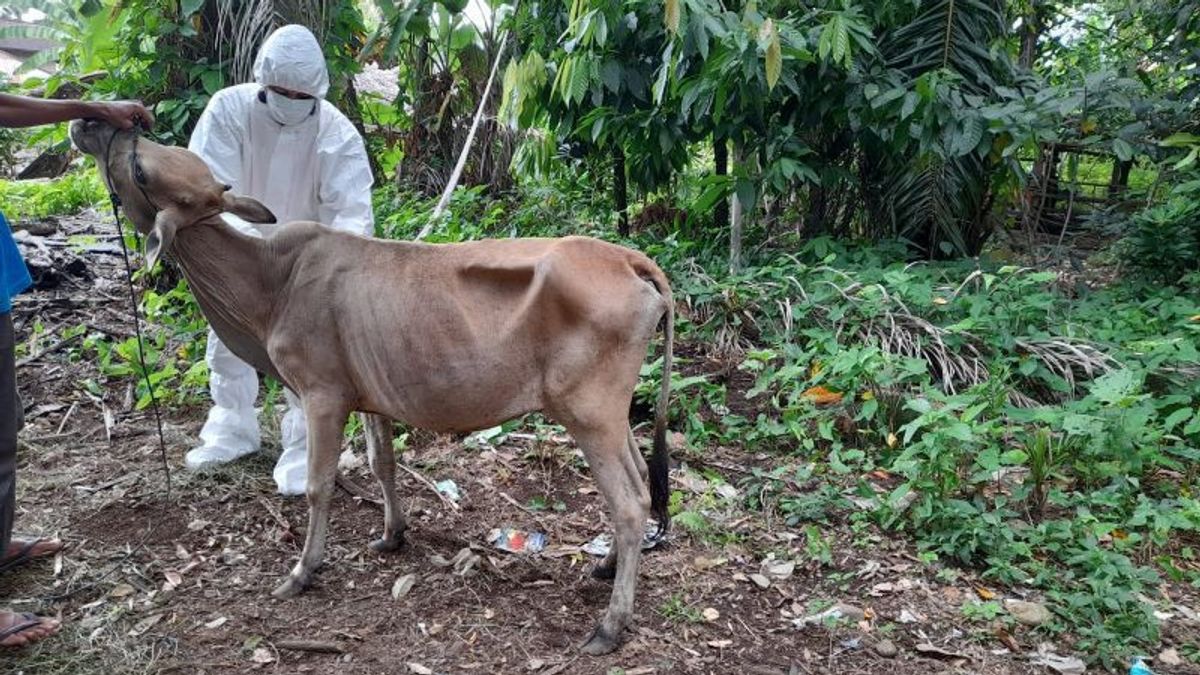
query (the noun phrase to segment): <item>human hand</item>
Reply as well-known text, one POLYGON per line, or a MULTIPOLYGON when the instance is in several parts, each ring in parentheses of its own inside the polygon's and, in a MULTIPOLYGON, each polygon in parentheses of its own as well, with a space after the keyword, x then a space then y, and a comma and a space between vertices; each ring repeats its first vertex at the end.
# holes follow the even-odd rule
POLYGON ((120 129, 127 129, 139 123, 145 128, 150 128, 154 122, 154 115, 138 101, 114 101, 110 102, 93 102, 95 115, 112 125, 120 129))

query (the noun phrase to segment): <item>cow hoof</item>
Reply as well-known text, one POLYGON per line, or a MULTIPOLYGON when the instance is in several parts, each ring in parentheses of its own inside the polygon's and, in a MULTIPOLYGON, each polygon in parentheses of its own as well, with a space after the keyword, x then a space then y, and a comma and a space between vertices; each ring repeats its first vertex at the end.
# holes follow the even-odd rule
POLYGON ((373 541, 369 543, 369 548, 374 551, 380 553, 385 553, 397 551, 403 547, 405 543, 403 532, 398 532, 390 537, 384 537, 373 541))
POLYGON ((287 599, 296 597, 305 590, 306 585, 290 575, 271 593, 276 599, 287 599))
POLYGON ((614 636, 608 635, 602 626, 597 626, 585 643, 581 646, 581 650, 586 654, 596 656, 607 654, 616 650, 619 645, 618 639, 614 636))
POLYGON ((590 573, 593 578, 600 580, 614 580, 616 573, 616 564, 609 565, 602 562, 593 567, 590 573))

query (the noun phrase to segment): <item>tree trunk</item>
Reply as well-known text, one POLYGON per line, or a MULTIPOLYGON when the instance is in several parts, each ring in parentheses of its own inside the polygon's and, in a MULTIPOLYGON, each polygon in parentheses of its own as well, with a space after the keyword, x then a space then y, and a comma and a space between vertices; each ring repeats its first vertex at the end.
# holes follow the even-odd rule
POLYGON ((1021 44, 1019 58, 1019 65, 1028 70, 1032 71, 1037 55, 1037 44, 1044 27, 1040 12, 1042 0, 1031 0, 1029 12, 1023 16, 1021 32, 1021 44))
MULTIPOLYGON (((728 176, 728 139, 715 133, 713 139, 714 174, 718 176, 728 176)), ((730 221, 729 205, 727 200, 720 200, 715 206, 713 218, 713 229, 717 231, 730 221)))
MULTIPOLYGON (((732 198, 732 205, 730 217, 730 249, 729 262, 731 275, 741 273, 742 265, 742 243, 744 210, 746 205, 742 204, 735 189, 732 198)), ((744 148, 741 142, 734 142, 734 167, 742 165, 744 161, 744 148)))
POLYGON ((1111 199, 1118 197, 1128 189, 1128 182, 1133 162, 1132 160, 1117 160, 1114 165, 1108 189, 1108 197, 1111 199))
POLYGON ((616 146, 613 152, 613 198, 618 217, 618 233, 623 237, 629 237, 630 229, 628 213, 628 195, 625 157, 622 147, 616 146))

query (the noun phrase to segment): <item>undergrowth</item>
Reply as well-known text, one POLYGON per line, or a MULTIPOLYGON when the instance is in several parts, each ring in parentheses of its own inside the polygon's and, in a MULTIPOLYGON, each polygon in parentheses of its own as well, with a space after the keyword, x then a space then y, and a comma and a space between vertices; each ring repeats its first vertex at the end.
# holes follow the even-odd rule
POLYGON ((23 181, 0 180, 0 201, 7 216, 13 220, 27 220, 44 219, 51 216, 68 215, 74 214, 88 207, 103 203, 107 198, 107 191, 97 171, 90 167, 85 170, 70 172, 58 178, 47 180, 23 181))
MULTIPOLYGON (((775 253, 736 278, 723 278, 717 266, 679 256, 670 242, 645 246, 669 270, 687 315, 680 323, 683 339, 753 375, 754 385, 737 393, 703 375, 676 375, 675 424, 696 448, 715 442, 795 458, 805 475, 786 475, 792 467, 746 481, 753 507, 769 503, 797 526, 821 519, 828 508, 851 508, 828 491, 808 497, 791 489, 815 476, 854 487, 878 525, 911 533, 929 560, 978 567, 987 580, 1040 590, 1058 617, 1046 630, 1075 634, 1078 649, 1108 664, 1159 639, 1154 604, 1162 578, 1200 584, 1180 540, 1200 529, 1200 503, 1195 498, 1196 459, 1200 459, 1200 300, 1183 290, 1127 283, 1070 298, 1060 292, 1055 274, 1011 267, 984 267, 966 263, 908 264, 886 247, 854 249, 817 239, 791 255, 775 253), (864 477, 873 472, 892 476, 899 484, 882 492, 864 477), (730 412, 735 394, 753 400, 750 416, 730 412)), ((648 404, 660 372, 657 364, 645 369, 639 394, 648 404)))

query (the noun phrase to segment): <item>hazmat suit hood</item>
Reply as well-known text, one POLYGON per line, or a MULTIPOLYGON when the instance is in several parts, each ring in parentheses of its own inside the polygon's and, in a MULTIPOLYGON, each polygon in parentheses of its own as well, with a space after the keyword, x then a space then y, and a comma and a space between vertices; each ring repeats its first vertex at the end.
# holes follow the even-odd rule
POLYGON ((323 99, 328 91, 329 83, 328 71, 321 47, 312 32, 304 26, 293 24, 281 27, 268 36, 260 48, 253 67, 254 82, 264 87, 276 86, 310 95, 318 99, 323 99))

